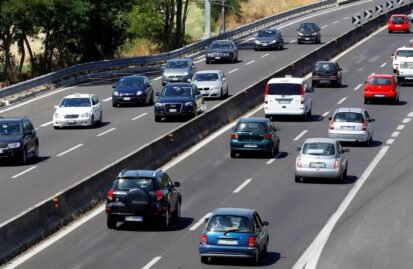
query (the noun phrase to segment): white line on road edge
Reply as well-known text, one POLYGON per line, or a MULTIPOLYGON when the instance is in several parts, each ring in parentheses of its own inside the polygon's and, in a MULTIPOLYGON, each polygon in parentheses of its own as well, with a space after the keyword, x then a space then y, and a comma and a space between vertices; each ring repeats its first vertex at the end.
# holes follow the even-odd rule
POLYGON ((240 68, 236 68, 232 70, 227 73, 232 73, 238 71, 239 69, 240 68))
POLYGON ((271 164, 277 159, 274 158, 272 158, 266 162, 267 165, 271 164))
POLYGON ((347 98, 348 97, 345 97, 343 98, 336 103, 339 104, 340 104, 344 102, 347 98))
POLYGON ((249 62, 244 65, 249 65, 255 62, 255 60, 253 60, 249 62))
POLYGON ((362 88, 362 84, 358 84, 360 85, 356 85, 358 86, 354 88, 354 91, 357 91, 361 86, 362 88))
POLYGON ((388 139, 386 142, 386 144, 394 144, 392 143, 396 140, 394 139, 388 139))
POLYGON ((113 97, 110 97, 105 99, 104 98, 103 102, 107 102, 113 99, 111 98, 113 97))
POLYGON ((97 137, 103 136, 104 135, 115 130, 117 128, 115 127, 112 128, 107 130, 97 135, 97 137))
POLYGON ((384 63, 380 66, 381 68, 385 67, 387 63, 386 62, 384 63))
POLYGON ((202 55, 196 58, 194 59, 196 60, 205 59, 205 55, 202 55))
POLYGON ((343 20, 346 20, 350 18, 351 17, 344 17, 343 20))
POLYGON ((149 263, 145 265, 142 269, 148 269, 150 268, 162 258, 161 256, 156 256, 158 257, 153 258, 149 263))
POLYGON ((306 134, 308 130, 303 130, 300 134, 293 139, 295 141, 299 140, 302 136, 306 134))
POLYGON ((329 26, 327 25, 325 25, 321 27, 323 29, 329 26))
POLYGON ((405 126, 406 125, 401 124, 403 125, 398 125, 396 129, 397 130, 403 130, 405 126))
POLYGON ((346 196, 337 209, 327 222, 326 224, 311 244, 306 250, 296 263, 294 264, 293 269, 315 269, 316 267, 322 251, 329 238, 330 235, 337 222, 341 217, 372 172, 377 165, 386 153, 390 146, 383 146, 382 148, 363 173, 346 196))
POLYGON ((334 21, 333 24, 336 24, 340 22, 341 21, 334 21))
POLYGON ((60 157, 80 147, 84 145, 83 144, 79 144, 75 146, 55 156, 60 157))
POLYGON ((53 121, 51 121, 40 125, 41 127, 45 127, 49 125, 53 124, 53 121))
POLYGON ((407 116, 408 117, 413 117, 413 112, 409 112, 407 116))
POLYGON ((239 187, 234 190, 233 193, 238 193, 247 185, 253 180, 251 179, 247 179, 246 181, 242 183, 239 187))
POLYGON ((398 137, 398 136, 400 132, 396 131, 392 133, 391 136, 392 137, 398 137))
POLYGON ((37 166, 33 166, 29 168, 11 177, 13 179, 14 179, 24 174, 29 172, 30 171, 35 170, 33 169, 37 168, 37 166))
POLYGON ((323 116, 321 117, 326 117, 330 112, 331 111, 327 111, 321 115, 323 116))
POLYGON ((268 53, 263 55, 262 54, 261 58, 264 58, 270 55, 268 53))
POLYGON ((205 58, 201 59, 193 62, 195 63, 199 63, 205 61, 205 58))
POLYGON ((131 119, 132 121, 133 119, 133 121, 142 117, 148 114, 149 113, 144 113, 142 114, 137 116, 131 119))
POLYGON ((155 78, 152 80, 156 81, 162 78, 162 76, 160 76, 155 78))
POLYGON ((212 214, 212 212, 210 212, 208 213, 199 220, 192 226, 191 226, 189 230, 192 231, 196 230, 201 224, 205 222, 205 219, 210 217, 212 214))
POLYGON ((406 118, 405 119, 404 118, 402 122, 404 123, 406 123, 410 122, 411 119, 410 118, 406 118))

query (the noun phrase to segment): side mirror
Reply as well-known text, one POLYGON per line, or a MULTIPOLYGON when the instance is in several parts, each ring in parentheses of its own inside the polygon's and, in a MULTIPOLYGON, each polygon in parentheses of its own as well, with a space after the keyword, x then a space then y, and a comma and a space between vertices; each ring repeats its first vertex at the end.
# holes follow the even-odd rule
POLYGON ((301 151, 301 147, 296 147, 296 151, 301 151))
POLYGON ((112 88, 115 89, 116 87, 116 85, 112 85, 112 88))
POLYGON ((180 182, 175 181, 173 184, 174 187, 180 187, 181 186, 180 182))
POLYGON ((367 84, 367 81, 363 82, 366 84, 367 84))
POLYGON ((54 108, 57 109, 60 107, 57 105, 55 105, 54 108))
POLYGON ((160 96, 160 92, 156 92, 155 95, 159 97, 160 96))
POLYGON ((394 56, 394 52, 393 54, 390 55, 393 56, 394 56))
POLYGON ((329 117, 328 120, 332 120, 332 117, 329 117))
POLYGON ((222 81, 225 81, 227 79, 224 77, 223 76, 222 81))
POLYGON ((263 226, 269 226, 269 222, 267 221, 263 221, 263 226))
POLYGON ((204 219, 204 220, 206 224, 209 220, 209 219, 208 217, 204 219))
POLYGON ((350 149, 343 149, 342 151, 343 153, 348 152, 350 152, 350 149))

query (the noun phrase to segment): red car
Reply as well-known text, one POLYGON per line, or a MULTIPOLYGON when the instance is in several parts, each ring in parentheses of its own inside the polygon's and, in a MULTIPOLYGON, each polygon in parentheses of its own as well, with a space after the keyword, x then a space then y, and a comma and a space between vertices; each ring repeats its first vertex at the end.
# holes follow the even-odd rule
POLYGON ((388 33, 390 33, 394 31, 401 31, 405 32, 410 33, 410 21, 407 15, 401 14, 396 14, 392 15, 388 22, 388 33))
POLYGON ((375 75, 370 75, 365 83, 364 92, 364 103, 366 104, 370 103, 374 99, 390 99, 396 105, 399 101, 399 92, 396 81, 393 75, 383 74, 373 74, 375 75))

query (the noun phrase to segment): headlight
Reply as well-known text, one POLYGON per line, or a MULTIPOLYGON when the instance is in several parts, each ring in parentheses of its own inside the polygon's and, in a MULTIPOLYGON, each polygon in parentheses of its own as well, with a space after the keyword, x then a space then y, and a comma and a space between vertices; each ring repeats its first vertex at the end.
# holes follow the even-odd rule
POLYGON ((216 87, 211 87, 210 91, 211 90, 220 90, 220 86, 214 86, 216 87))
POLYGON ((257 40, 255 40, 255 44, 259 44, 261 43, 257 40))
POLYGON ((272 41, 269 42, 271 43, 276 43, 276 40, 272 40, 272 41))
POLYGON ((157 103, 159 102, 155 103, 155 107, 162 107, 163 106, 162 103, 157 103))
POLYGON ((318 33, 313 33, 312 36, 316 36, 317 34, 318 33))
POLYGON ((62 116, 60 114, 56 113, 54 113, 54 117, 56 118, 60 118, 62 116))
POLYGON ((192 106, 195 104, 192 102, 187 102, 186 101, 185 106, 192 106))
POLYGON ((10 149, 19 148, 20 147, 20 143, 18 142, 14 143, 12 143, 8 144, 8 148, 10 149))
POLYGON ((143 94, 143 91, 137 91, 136 95, 138 95, 138 96, 143 94))
POLYGON ((212 57, 214 55, 212 53, 208 53, 207 55, 208 57, 212 57))
POLYGON ((187 76, 189 73, 188 72, 184 72, 184 76, 187 76))
POLYGON ((223 53, 223 56, 229 56, 231 54, 229 53, 223 53))
POLYGON ((84 118, 89 116, 89 113, 86 112, 86 113, 80 115, 81 118, 84 118))
POLYGON ((113 94, 114 96, 118 96, 120 94, 116 91, 114 91, 113 94))
POLYGON ((302 36, 304 35, 300 32, 298 32, 299 37, 300 36, 302 36))

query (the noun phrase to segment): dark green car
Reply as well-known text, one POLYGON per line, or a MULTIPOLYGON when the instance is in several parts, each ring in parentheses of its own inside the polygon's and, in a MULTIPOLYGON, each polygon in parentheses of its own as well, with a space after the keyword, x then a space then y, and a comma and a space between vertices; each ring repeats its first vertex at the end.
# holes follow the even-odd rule
POLYGON ((279 146, 280 142, 278 134, 275 132, 279 131, 279 128, 274 126, 270 120, 266 118, 241 118, 234 128, 234 131, 231 135, 230 146, 231 154, 231 158, 237 158, 237 153, 246 152, 258 152, 256 151, 265 152, 271 158, 279 152, 279 146))

